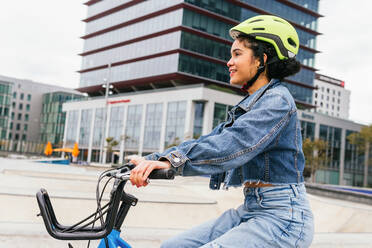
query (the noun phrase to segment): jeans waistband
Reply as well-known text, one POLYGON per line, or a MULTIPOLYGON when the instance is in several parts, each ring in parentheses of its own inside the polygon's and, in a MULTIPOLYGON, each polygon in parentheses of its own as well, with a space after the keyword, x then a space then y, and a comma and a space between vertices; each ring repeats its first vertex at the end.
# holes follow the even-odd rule
POLYGON ((290 194, 296 197, 300 194, 302 194, 306 192, 305 185, 303 184, 287 184, 289 185, 284 185, 269 187, 246 188, 245 187, 243 191, 245 196, 250 195, 256 195, 256 196, 260 195, 264 195, 285 194, 290 194))

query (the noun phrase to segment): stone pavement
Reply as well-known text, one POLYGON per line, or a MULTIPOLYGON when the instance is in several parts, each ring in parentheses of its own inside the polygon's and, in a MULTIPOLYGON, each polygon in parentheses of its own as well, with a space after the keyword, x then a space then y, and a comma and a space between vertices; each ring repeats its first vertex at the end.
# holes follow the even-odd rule
MULTIPOLYGON (((24 160, 0 159, 0 248, 7 248, 26 247, 30 248, 43 247, 68 247, 66 241, 55 240, 48 235, 40 217, 35 216, 39 212, 35 196, 36 192, 41 188, 46 188, 50 196, 58 219, 62 224, 72 224, 89 215, 95 208, 95 191, 98 175, 104 169, 95 167, 90 167, 42 164, 24 160)), ((159 247, 161 241, 193 226, 215 217, 227 209, 240 205, 243 199, 241 188, 224 191, 212 191, 208 189, 208 179, 200 177, 189 178, 177 177, 174 181, 153 180, 148 187, 138 189, 128 185, 126 189, 128 193, 135 195, 139 200, 137 206, 133 207, 125 220, 121 236, 135 248, 147 247, 159 247)), ((372 206, 350 202, 309 195, 309 199, 315 216, 315 236, 311 248, 362 247, 372 247, 372 206)), ((86 247, 88 241, 71 241, 74 247, 86 247)), ((89 247, 98 247, 96 241, 89 247)), ((103 199, 108 199, 106 194, 103 199)))

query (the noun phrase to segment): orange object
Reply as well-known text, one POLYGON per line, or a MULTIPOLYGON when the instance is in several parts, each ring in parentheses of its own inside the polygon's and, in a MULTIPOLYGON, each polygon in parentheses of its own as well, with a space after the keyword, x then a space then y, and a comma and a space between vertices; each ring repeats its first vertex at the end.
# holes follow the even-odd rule
POLYGON ((71 148, 56 148, 52 150, 55 152, 63 152, 72 153, 73 151, 73 149, 71 148))
POLYGON ((80 152, 78 148, 78 145, 75 141, 74 147, 72 152, 72 156, 75 157, 77 157, 78 156, 80 152))
POLYGON ((51 143, 52 142, 48 142, 45 148, 44 153, 47 157, 48 156, 52 155, 53 151, 53 149, 51 143))

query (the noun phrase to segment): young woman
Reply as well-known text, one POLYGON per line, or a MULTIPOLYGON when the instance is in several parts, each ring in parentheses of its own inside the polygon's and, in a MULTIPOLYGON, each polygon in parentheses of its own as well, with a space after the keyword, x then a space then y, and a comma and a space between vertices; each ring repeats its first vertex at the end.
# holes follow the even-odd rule
POLYGON ((232 28, 230 34, 234 40, 231 50, 231 58, 227 63, 230 73, 230 84, 242 87, 249 94, 230 110, 228 120, 218 126, 209 134, 198 139, 184 142, 161 153, 155 153, 143 158, 132 159, 132 162, 137 165, 131 174, 131 182, 138 187, 147 185, 146 179, 153 169, 174 168, 181 176, 211 175, 210 188, 217 190, 222 182, 226 187, 244 185, 244 203, 236 209, 229 209, 218 218, 203 224, 165 242, 162 247, 190 248, 195 247, 222 247, 226 248, 253 247, 309 247, 313 237, 313 216, 307 201, 303 175, 304 163, 300 125, 294 100, 287 88, 281 84, 281 79, 299 72, 300 64, 295 59, 299 46, 298 36, 294 28, 287 21, 275 16, 261 15, 249 19, 232 28))

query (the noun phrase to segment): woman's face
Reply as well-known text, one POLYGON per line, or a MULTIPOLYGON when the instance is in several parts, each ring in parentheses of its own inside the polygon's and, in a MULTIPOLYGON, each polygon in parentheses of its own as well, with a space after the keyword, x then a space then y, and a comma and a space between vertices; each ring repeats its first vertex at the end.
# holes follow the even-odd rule
POLYGON ((230 76, 230 84, 233 85, 241 86, 254 77, 260 64, 259 59, 254 57, 251 49, 244 46, 244 42, 237 39, 233 43, 231 49, 231 59, 226 63, 229 68, 230 76))

